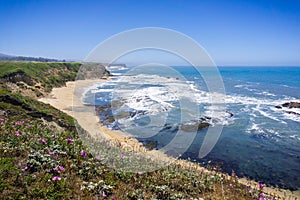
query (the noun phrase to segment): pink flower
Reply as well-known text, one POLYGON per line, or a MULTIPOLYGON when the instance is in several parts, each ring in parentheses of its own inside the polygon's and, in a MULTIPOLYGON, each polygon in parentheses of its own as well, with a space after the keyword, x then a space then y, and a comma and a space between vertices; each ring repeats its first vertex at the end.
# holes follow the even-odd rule
POLYGON ((259 200, 266 200, 266 198, 262 197, 260 197, 259 200))
POLYGON ((252 193, 254 191, 251 189, 250 188, 249 193, 252 193))
POLYGON ((236 176, 234 170, 232 170, 232 172, 231 176, 234 177, 236 176))
POLYGON ((21 136, 19 131, 15 131, 15 135, 17 136, 21 136))
POLYGON ((104 191, 102 194, 102 197, 107 197, 107 196, 104 191))
POLYGON ((22 168, 22 172, 24 172, 29 168, 26 166, 22 168))
POLYGON ((53 171, 57 173, 60 173, 57 168, 52 168, 53 171))
POLYGON ((71 138, 69 138, 66 140, 70 143, 74 142, 75 141, 71 138))
POLYGON ((113 195, 112 194, 111 199, 115 199, 115 196, 113 195))
POLYGON ((140 176, 144 173, 141 172, 136 173, 139 175, 137 176, 140 176))
POLYGON ((100 158, 102 157, 98 156, 97 155, 96 160, 100 161, 102 159, 100 158))
POLYGON ((230 186, 228 187, 233 188, 233 185, 231 184, 228 185, 230 186))
POLYGON ((258 185, 261 190, 264 186, 264 184, 260 183, 258 184, 260 185, 258 185))
POLYGON ((213 167, 213 170, 216 171, 218 169, 215 167, 213 167))
POLYGON ((52 151, 48 152, 49 155, 53 155, 54 153, 54 151, 52 151))
POLYGON ((63 166, 59 166, 59 170, 62 171, 66 170, 65 169, 63 166))
POLYGON ((84 156, 82 157, 86 156, 86 152, 82 150, 81 152, 81 156, 84 156))
POLYGON ((122 152, 121 157, 123 160, 125 157, 125 156, 122 152))
POLYGON ((61 179, 62 178, 58 176, 54 176, 52 179, 52 181, 60 181, 61 179))
POLYGON ((40 138, 36 141, 43 143, 43 144, 47 144, 47 142, 44 138, 40 138))

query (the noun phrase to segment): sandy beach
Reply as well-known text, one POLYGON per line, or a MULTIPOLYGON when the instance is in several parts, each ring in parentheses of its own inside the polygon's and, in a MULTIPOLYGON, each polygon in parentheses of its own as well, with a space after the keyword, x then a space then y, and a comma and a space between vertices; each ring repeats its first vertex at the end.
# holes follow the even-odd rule
POLYGON ((101 125, 98 118, 95 113, 94 106, 84 105, 82 102, 82 96, 87 89, 95 84, 107 81, 107 79, 95 79, 93 80, 76 80, 78 81, 67 82, 65 87, 54 88, 48 96, 38 100, 42 102, 49 104, 58 109, 75 118, 80 126, 89 133, 93 137, 100 137, 104 139, 109 140, 115 143, 121 144, 125 149, 132 150, 142 152, 148 151, 143 147, 143 145, 129 135, 121 131, 111 130, 106 127, 101 125))
MULTIPOLYGON (((39 101, 49 104, 58 109, 75 118, 80 126, 90 134, 91 136, 96 137, 100 136, 116 144, 121 144, 122 147, 127 150, 132 151, 144 152, 161 159, 168 159, 166 155, 162 155, 159 151, 155 150, 148 151, 140 142, 128 134, 121 131, 111 130, 100 123, 98 118, 95 113, 94 106, 84 105, 82 102, 82 96, 86 90, 97 83, 105 82, 108 79, 96 79, 94 80, 79 80, 75 82, 67 82, 65 87, 58 88, 54 88, 50 94, 46 97, 39 99, 39 101)), ((289 199, 284 196, 295 199, 295 197, 299 198, 298 194, 293 194, 289 191, 284 190, 265 187, 264 192, 270 193, 274 193, 284 199, 289 199)), ((191 168, 202 170, 209 172, 208 170, 194 163, 188 161, 182 160, 176 160, 176 164, 186 167, 191 168)), ((258 183, 254 181, 250 181, 244 178, 242 178, 238 181, 244 184, 249 185, 256 188, 258 183)))

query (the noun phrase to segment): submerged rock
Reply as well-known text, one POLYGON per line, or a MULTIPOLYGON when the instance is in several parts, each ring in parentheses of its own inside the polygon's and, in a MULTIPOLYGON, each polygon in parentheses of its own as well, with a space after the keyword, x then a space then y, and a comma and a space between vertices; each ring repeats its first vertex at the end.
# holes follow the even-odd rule
POLYGON ((210 124, 207 122, 192 122, 190 123, 182 124, 180 127, 180 129, 186 132, 192 132, 196 131, 201 130, 209 126, 210 124))
POLYGON ((155 141, 150 141, 148 142, 144 145, 147 149, 152 150, 156 148, 157 146, 157 142, 155 141))

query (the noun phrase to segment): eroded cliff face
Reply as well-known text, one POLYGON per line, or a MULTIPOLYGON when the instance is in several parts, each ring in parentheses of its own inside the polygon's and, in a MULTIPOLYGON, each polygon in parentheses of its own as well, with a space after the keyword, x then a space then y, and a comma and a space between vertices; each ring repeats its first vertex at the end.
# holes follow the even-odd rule
POLYGON ((2 86, 9 90, 13 93, 19 93, 25 96, 33 98, 38 98, 42 97, 46 95, 55 87, 60 87, 65 86, 66 81, 73 81, 77 79, 100 78, 107 77, 111 75, 102 64, 94 63, 87 64, 77 63, 43 63, 9 62, 1 62, 0 65, 1 72, 0 75, 0 79, 2 86))

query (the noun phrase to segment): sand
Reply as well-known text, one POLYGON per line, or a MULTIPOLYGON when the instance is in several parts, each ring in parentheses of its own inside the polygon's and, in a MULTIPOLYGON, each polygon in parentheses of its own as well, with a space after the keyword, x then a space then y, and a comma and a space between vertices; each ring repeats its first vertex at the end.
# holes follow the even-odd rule
MULTIPOLYGON (((150 151, 146 149, 143 145, 134 138, 128 134, 121 131, 112 130, 100 124, 99 119, 96 115, 94 110, 94 106, 84 105, 82 102, 82 97, 85 91, 89 88, 97 83, 105 82, 108 79, 99 79, 95 80, 78 80, 75 82, 67 82, 65 87, 54 88, 48 96, 42 98, 38 100, 40 101, 49 104, 58 109, 75 118, 80 126, 90 134, 91 136, 96 137, 100 136, 106 140, 108 140, 116 144, 121 144, 122 147, 127 150, 132 151, 144 152, 156 158, 163 159, 168 159, 168 157, 160 152, 155 150, 150 151)), ((296 197, 300 198, 299 194, 293 194, 289 191, 284 190, 265 187, 263 192, 274 194, 274 193, 282 198, 287 197, 293 197, 294 200, 296 197)), ((183 160, 177 160, 176 164, 180 165, 184 168, 193 168, 199 170, 209 172, 208 170, 196 164, 183 160)), ((242 178, 238 181, 244 184, 249 185, 256 188, 259 183, 242 178)))
POLYGON ((94 106, 84 105, 82 102, 82 97, 85 91, 92 86, 98 83, 104 82, 108 80, 106 79, 99 79, 95 80, 80 80, 67 82, 65 87, 53 88, 50 94, 46 97, 40 98, 39 101, 49 104, 58 109, 75 118, 80 126, 89 133, 93 137, 100 137, 104 139, 109 140, 115 143, 119 143, 125 148, 141 152, 145 152, 147 151, 140 142, 139 142, 134 138, 124 132, 115 130, 111 130, 105 126, 101 125, 98 118, 95 113, 94 106))

